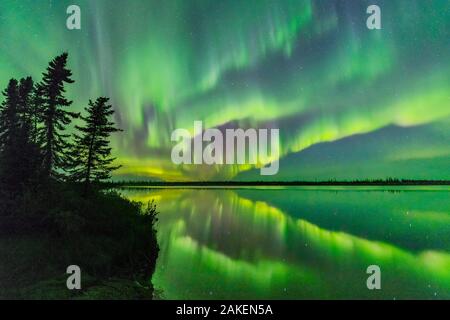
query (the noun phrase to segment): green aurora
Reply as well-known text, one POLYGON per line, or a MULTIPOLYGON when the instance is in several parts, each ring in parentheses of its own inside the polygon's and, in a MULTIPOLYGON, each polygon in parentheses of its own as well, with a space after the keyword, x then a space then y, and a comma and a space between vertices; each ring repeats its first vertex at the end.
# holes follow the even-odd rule
POLYGON ((246 0, 210 1, 190 0, 148 1, 128 0, 64 1, 2 0, 0 4, 0 86, 5 87, 9 78, 31 75, 38 80, 49 59, 63 51, 68 51, 76 83, 70 87, 68 93, 78 111, 83 109, 89 99, 102 95, 109 96, 116 110, 116 122, 126 132, 113 138, 114 152, 123 166, 116 178, 156 178, 168 180, 215 179, 260 179, 259 170, 248 166, 177 166, 171 163, 171 132, 177 128, 192 128, 194 120, 202 120, 207 127, 280 128, 281 148, 280 172, 272 180, 355 179, 397 177, 415 179, 450 179, 450 2, 446 0, 428 2, 407 0, 385 1, 294 1, 246 0), (66 8, 73 3, 81 7, 82 30, 66 29, 66 8), (382 30, 368 30, 366 7, 371 4, 379 4, 382 14, 382 30))

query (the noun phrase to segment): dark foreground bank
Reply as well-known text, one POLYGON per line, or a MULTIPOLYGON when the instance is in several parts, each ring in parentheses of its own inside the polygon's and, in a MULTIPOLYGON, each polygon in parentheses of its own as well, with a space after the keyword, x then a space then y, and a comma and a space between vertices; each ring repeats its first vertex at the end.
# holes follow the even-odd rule
POLYGON ((158 250, 155 227, 156 217, 155 205, 151 202, 145 206, 125 199, 116 193, 91 189, 87 195, 82 187, 62 183, 58 183, 39 191, 27 191, 20 195, 12 198, 7 194, 2 194, 0 204, 0 299, 151 299, 153 295, 151 279, 155 266, 158 250), (78 265, 81 270, 81 290, 68 290, 66 283, 68 276, 66 270, 69 265, 78 265))

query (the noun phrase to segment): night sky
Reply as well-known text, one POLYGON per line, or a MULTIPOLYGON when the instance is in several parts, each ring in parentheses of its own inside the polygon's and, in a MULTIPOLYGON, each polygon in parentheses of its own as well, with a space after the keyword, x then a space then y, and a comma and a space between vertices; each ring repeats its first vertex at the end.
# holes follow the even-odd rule
POLYGON ((226 0, 222 1, 176 0, 157 1, 129 0, 62 1, 38 0, 1 0, 0 5, 0 85, 4 89, 9 78, 31 75, 37 80, 52 57, 67 51, 76 82, 68 88, 68 97, 73 100, 75 109, 82 110, 90 97, 109 96, 116 111, 115 121, 125 132, 113 138, 114 153, 123 167, 115 175, 119 178, 153 178, 169 180, 210 179, 261 179, 259 169, 248 166, 177 166, 171 163, 171 132, 177 128, 193 129, 193 120, 202 120, 207 128, 280 128, 281 155, 279 175, 265 177, 274 180, 356 179, 375 178, 450 179, 450 1, 393 0, 385 1, 320 1, 226 0), (81 7, 82 30, 67 30, 66 25, 66 8, 73 3, 81 7), (381 6, 382 30, 370 30, 366 28, 367 8, 371 3, 381 6))

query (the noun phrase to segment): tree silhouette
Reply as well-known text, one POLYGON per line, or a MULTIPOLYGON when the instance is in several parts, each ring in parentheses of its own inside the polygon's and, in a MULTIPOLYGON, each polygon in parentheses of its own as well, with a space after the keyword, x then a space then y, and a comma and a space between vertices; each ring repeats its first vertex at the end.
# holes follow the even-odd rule
POLYGON ((34 83, 32 78, 31 77, 21 78, 18 89, 19 101, 19 112, 24 121, 27 121, 31 122, 31 106, 32 94, 34 87, 34 83))
POLYGON ((37 133, 38 124, 42 118, 40 114, 41 110, 41 106, 44 100, 41 98, 42 92, 37 89, 38 85, 35 86, 32 77, 27 77, 20 80, 19 91, 19 112, 23 123, 27 126, 26 128, 29 132, 29 140, 35 143, 38 141, 37 137, 38 131, 37 133))
POLYGON ((45 177, 50 177, 57 178, 61 177, 61 169, 65 168, 67 164, 67 154, 69 146, 68 140, 69 134, 64 133, 65 127, 70 124, 72 119, 78 117, 79 114, 65 110, 69 106, 73 103, 65 98, 65 84, 69 84, 74 82, 71 78, 73 72, 66 68, 68 55, 67 53, 63 53, 52 60, 43 76, 42 82, 38 84, 37 91, 41 94, 42 110, 42 115, 43 126, 38 129, 39 140, 43 151, 43 172, 45 177))
POLYGON ((1 106, 0 115, 0 139, 1 157, 0 157, 2 181, 12 193, 16 193, 34 177, 37 171, 38 161, 40 155, 38 147, 30 140, 30 126, 27 116, 28 100, 29 102, 33 88, 33 81, 29 78, 21 79, 20 83, 12 78, 3 93, 5 99, 1 106))
POLYGON ((74 141, 71 154, 71 158, 72 162, 70 171, 72 180, 84 183, 87 189, 92 182, 98 182, 102 180, 109 179, 112 171, 117 169, 121 166, 115 166, 111 163, 116 159, 111 156, 111 149, 109 139, 110 135, 115 132, 122 131, 114 126, 114 123, 107 119, 115 113, 111 105, 108 104, 109 99, 105 97, 100 97, 94 102, 90 100, 88 105, 85 109, 87 116, 81 116, 81 119, 85 122, 85 126, 75 126, 82 134, 74 134, 74 141))
POLYGON ((0 119, 1 126, 0 131, 1 159, 1 172, 2 184, 13 194, 18 192, 20 181, 23 178, 18 171, 18 159, 20 155, 17 146, 17 144, 23 135, 20 131, 19 103, 19 92, 18 81, 15 79, 11 79, 3 93, 5 99, 1 106, 0 119))
POLYGON ((33 142, 38 143, 39 141, 39 132, 38 128, 39 124, 43 122, 43 115, 44 103, 43 92, 44 90, 41 83, 37 83, 33 89, 31 100, 30 102, 31 104, 29 108, 29 113, 31 128, 32 126, 30 135, 33 142))
POLYGON ((33 121, 34 112, 33 111, 32 98, 33 100, 34 83, 31 77, 27 77, 21 79, 18 86, 18 106, 17 110, 21 125, 21 130, 23 130, 24 135, 26 135, 30 141, 34 141, 32 132, 34 128, 33 121))
POLYGON ((0 114, 0 148, 3 153, 14 143, 13 139, 17 135, 19 128, 19 100, 18 81, 15 79, 10 79, 7 88, 3 91, 3 95, 5 99, 1 105, 0 114))
POLYGON ((34 82, 31 77, 21 78, 19 85, 18 91, 19 95, 19 107, 18 111, 20 119, 20 136, 17 142, 17 146, 20 151, 20 161, 24 175, 24 183, 32 182, 36 184, 40 177, 42 160, 41 151, 37 143, 37 124, 40 118, 39 107, 36 103, 36 99, 34 82))

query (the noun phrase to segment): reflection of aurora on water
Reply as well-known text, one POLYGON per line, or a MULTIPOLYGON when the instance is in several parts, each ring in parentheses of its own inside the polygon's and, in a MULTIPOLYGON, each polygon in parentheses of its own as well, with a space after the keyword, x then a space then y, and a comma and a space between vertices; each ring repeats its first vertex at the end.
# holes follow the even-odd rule
POLYGON ((326 230, 303 219, 297 219, 262 201, 253 201, 240 197, 237 192, 226 190, 171 190, 124 191, 131 199, 140 201, 157 200, 160 220, 158 227, 161 250, 154 282, 156 286, 162 288, 167 298, 365 298, 448 298, 450 286, 450 255, 444 251, 429 250, 425 249, 418 252, 412 252, 384 242, 368 240, 343 232, 326 230), (366 267, 372 264, 380 265, 383 273, 383 288, 378 293, 366 289, 366 267))

